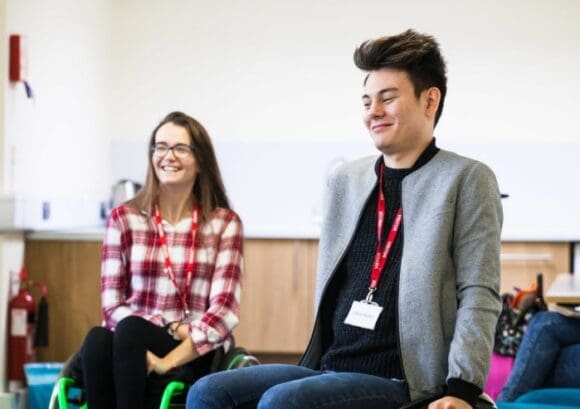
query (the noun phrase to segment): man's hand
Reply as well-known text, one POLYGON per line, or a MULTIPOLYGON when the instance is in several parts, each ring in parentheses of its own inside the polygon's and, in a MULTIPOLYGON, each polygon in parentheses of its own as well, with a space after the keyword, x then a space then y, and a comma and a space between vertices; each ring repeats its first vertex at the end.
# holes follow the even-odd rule
POLYGON ((428 407, 428 409, 472 409, 472 406, 465 401, 461 399, 451 396, 447 396, 431 403, 428 407))
POLYGON ((163 375, 173 368, 169 365, 165 359, 157 357, 156 355, 149 351, 146 351, 147 374, 154 372, 159 375, 163 375))

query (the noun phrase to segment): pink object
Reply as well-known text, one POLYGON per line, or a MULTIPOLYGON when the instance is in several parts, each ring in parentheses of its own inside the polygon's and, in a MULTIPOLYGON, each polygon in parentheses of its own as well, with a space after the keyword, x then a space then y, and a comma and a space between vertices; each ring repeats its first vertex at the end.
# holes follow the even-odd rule
POLYGON ((485 387, 485 391, 492 399, 496 399, 507 380, 511 372, 514 361, 514 357, 504 356, 497 354, 494 352, 491 358, 491 362, 489 374, 485 387))

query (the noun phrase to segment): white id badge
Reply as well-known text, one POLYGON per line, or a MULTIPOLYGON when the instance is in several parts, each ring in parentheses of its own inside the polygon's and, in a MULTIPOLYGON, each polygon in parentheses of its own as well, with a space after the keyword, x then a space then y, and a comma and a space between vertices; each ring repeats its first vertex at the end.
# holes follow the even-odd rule
POLYGON ((371 303, 364 301, 354 301, 348 314, 344 322, 346 324, 370 330, 374 330, 377 321, 383 309, 384 308, 375 303, 371 303))

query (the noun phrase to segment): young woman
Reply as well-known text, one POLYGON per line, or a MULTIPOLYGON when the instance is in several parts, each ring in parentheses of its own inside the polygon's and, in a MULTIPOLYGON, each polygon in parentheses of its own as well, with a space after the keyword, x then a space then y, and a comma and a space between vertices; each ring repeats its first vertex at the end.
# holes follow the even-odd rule
POLYGON ((498 402, 510 402, 527 392, 536 389, 548 387, 569 388, 580 388, 580 319, 566 316, 552 311, 541 311, 535 315, 526 331, 516 356, 515 364, 508 380, 498 398, 498 402))
POLYGON ((158 407, 163 388, 172 378, 193 382, 208 372, 215 350, 222 347, 227 350, 232 343, 232 331, 238 322, 242 259, 242 226, 238 215, 230 209, 212 145, 206 130, 194 119, 181 112, 173 112, 166 116, 153 131, 149 144, 149 166, 145 185, 133 199, 112 210, 107 224, 102 256, 101 294, 104 326, 92 328, 86 337, 80 352, 82 379, 89 409, 158 407))

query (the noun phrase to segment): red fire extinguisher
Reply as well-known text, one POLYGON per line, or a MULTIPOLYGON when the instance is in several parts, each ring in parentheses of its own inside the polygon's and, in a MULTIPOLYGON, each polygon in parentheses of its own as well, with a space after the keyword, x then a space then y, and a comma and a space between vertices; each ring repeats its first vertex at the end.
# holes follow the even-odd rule
POLYGON ((35 357, 35 346, 48 346, 48 333, 47 329, 48 319, 47 315, 46 286, 38 284, 28 279, 28 275, 26 269, 22 268, 20 272, 20 288, 18 294, 11 299, 9 306, 8 377, 9 382, 24 385, 25 377, 23 364, 34 361, 35 357), (32 286, 37 286, 41 288, 41 301, 39 302, 38 317, 36 313, 36 304, 30 291, 32 286))

